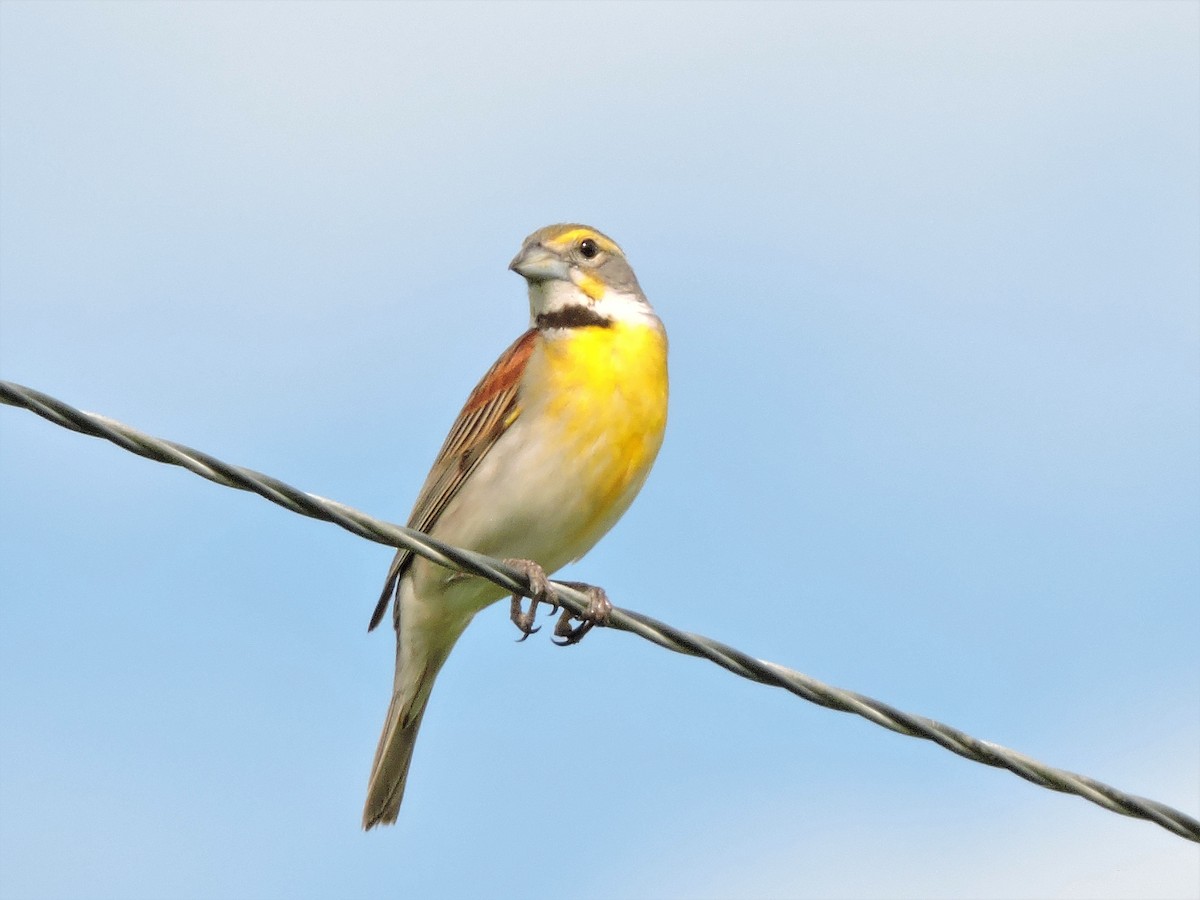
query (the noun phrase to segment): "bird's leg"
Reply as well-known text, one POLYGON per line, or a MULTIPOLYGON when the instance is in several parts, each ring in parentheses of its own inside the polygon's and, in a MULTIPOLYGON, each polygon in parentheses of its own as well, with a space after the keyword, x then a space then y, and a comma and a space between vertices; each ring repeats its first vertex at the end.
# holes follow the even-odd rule
POLYGON ((567 586, 572 587, 588 596, 589 606, 582 616, 577 616, 568 609, 564 610, 555 627, 554 635, 564 640, 553 642, 561 646, 575 645, 596 625, 604 626, 613 607, 602 588, 578 582, 561 582, 567 586), (580 619, 581 625, 572 627, 571 621, 576 618, 580 619))
POLYGON ((504 559, 503 563, 526 576, 530 586, 529 593, 530 603, 528 611, 522 611, 522 594, 512 594, 510 617, 512 621, 523 634, 518 642, 524 641, 528 636, 540 630, 540 627, 533 627, 538 603, 546 603, 552 605, 552 613, 558 611, 559 606, 544 569, 538 563, 525 559, 504 559))

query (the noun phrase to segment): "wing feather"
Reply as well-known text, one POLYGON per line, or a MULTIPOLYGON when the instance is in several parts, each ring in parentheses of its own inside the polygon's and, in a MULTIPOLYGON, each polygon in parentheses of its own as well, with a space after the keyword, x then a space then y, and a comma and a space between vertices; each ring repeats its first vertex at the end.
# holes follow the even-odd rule
MULTIPOLYGON (((534 349, 538 335, 537 329, 530 329, 508 348, 488 371, 470 395, 449 433, 418 496, 408 523, 410 527, 428 534, 472 472, 520 413, 518 388, 528 360, 534 349)), ((373 630, 380 622, 397 590, 401 578, 414 559, 411 550, 398 550, 389 569, 382 593, 370 621, 369 630, 373 630)), ((399 628, 398 603, 394 615, 399 628)))

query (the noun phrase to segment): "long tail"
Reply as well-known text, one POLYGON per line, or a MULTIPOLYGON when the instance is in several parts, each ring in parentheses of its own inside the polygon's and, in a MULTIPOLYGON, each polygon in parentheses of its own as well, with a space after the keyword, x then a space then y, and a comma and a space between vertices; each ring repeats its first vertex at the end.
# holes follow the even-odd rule
POLYGON ((434 681, 451 649, 463 629, 459 627, 449 634, 441 633, 434 642, 424 629, 402 629, 397 641, 396 675, 392 697, 372 768, 363 816, 363 829, 395 822, 401 802, 417 735, 434 681))

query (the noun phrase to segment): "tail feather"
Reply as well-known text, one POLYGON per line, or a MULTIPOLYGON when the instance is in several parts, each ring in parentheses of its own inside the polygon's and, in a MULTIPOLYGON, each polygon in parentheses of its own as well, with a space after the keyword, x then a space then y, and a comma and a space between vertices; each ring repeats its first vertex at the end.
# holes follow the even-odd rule
POLYGON ((417 736, 434 682, 451 649, 469 620, 441 622, 438 628, 422 627, 415 622, 408 623, 398 632, 396 670, 392 697, 372 768, 363 815, 363 829, 395 822, 401 802, 417 736))
POLYGON ((399 691, 394 693, 373 765, 363 815, 363 827, 368 830, 377 825, 395 823, 403 796, 411 759, 435 672, 429 679, 430 685, 419 695, 411 698, 411 702, 399 691))

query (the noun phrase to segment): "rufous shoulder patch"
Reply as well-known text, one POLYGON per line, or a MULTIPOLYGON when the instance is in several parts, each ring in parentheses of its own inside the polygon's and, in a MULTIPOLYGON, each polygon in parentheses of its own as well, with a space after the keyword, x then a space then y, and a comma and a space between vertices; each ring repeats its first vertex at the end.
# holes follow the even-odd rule
POLYGON ((464 407, 461 415, 467 415, 483 407, 500 394, 512 389, 521 379, 539 336, 537 328, 531 328, 509 347, 486 374, 470 395, 464 407))

